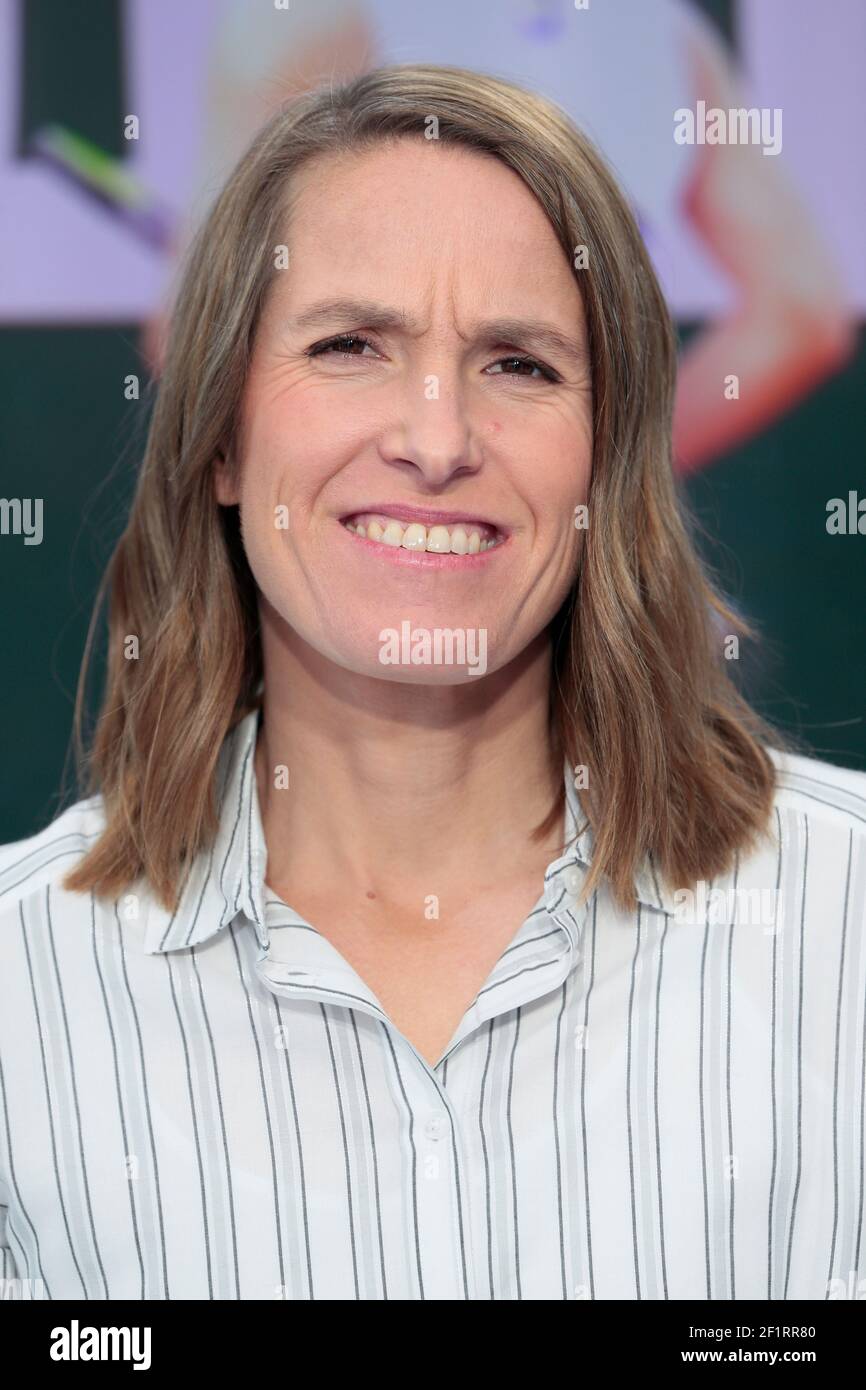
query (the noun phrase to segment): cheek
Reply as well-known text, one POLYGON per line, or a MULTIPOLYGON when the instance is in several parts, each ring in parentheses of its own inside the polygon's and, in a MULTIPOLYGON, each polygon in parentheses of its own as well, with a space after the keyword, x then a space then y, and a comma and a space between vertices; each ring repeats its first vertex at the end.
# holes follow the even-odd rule
POLYGON ((258 587, 273 603, 285 588, 285 576, 294 563, 296 550, 295 538, 302 529, 302 494, 298 491, 301 478, 280 431, 267 429, 261 417, 246 437, 240 489, 240 523, 245 554, 258 587))
POLYGON ((324 391, 296 387, 290 391, 271 395, 260 393, 258 400, 250 402, 248 420, 244 434, 244 489, 248 506, 266 496, 272 506, 282 504, 299 513, 299 520, 317 504, 320 494, 351 460, 360 456, 375 436, 376 421, 359 405, 347 406, 324 391))
POLYGON ((591 446, 581 441, 576 445, 573 435, 564 441, 560 452, 554 455, 548 467, 542 467, 542 460, 536 459, 536 473, 526 484, 526 495, 534 512, 539 535, 553 548, 562 543, 570 550, 575 548, 575 537, 580 538, 585 530, 591 472, 591 446))
POLYGON ((575 580, 580 564, 589 518, 588 500, 591 471, 591 444, 582 440, 576 444, 573 432, 560 446, 561 450, 547 469, 540 469, 527 488, 536 528, 532 561, 538 576, 538 593, 559 603, 575 580), (565 468, 562 463, 564 457, 570 461, 565 468))
POLYGON ((565 445, 563 456, 569 461, 567 468, 559 470, 556 480, 551 479, 551 491, 556 497, 559 510, 572 532, 582 539, 586 525, 592 468, 593 444, 591 426, 588 422, 577 438, 572 435, 569 443, 565 445))
POLYGON ((296 426, 290 431, 278 420, 269 427, 268 421, 261 421, 248 436, 241 476, 241 510, 246 533, 267 547, 303 525, 305 514, 328 472, 327 456, 317 454, 315 439, 296 426), (307 441, 303 448, 297 447, 299 438, 307 441))

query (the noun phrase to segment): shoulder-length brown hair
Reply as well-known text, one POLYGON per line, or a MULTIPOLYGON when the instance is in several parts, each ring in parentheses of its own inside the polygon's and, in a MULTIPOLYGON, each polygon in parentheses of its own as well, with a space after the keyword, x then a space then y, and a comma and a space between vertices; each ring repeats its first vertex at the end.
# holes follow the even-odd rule
MULTIPOLYGON (((212 840, 217 822, 215 775, 223 738, 260 700, 262 669, 255 584, 240 541, 237 512, 217 505, 211 480, 215 458, 229 455, 256 328, 283 237, 295 171, 311 157, 362 149, 382 139, 429 137, 455 143, 494 156, 518 174, 541 204, 572 267, 587 264, 573 271, 584 301, 593 376, 594 452, 585 543, 572 591, 552 627, 552 738, 569 762, 589 770, 582 800, 595 843, 586 893, 605 880, 623 905, 634 902, 634 879, 649 853, 668 884, 682 886, 719 875, 767 827, 775 774, 764 744, 778 741, 733 688, 722 652, 722 633, 749 633, 713 590, 695 554, 675 493, 670 446, 677 343, 667 307, 632 213, 599 153, 555 105, 506 81, 455 67, 398 64, 307 94, 273 116, 241 159, 187 252, 134 505, 99 592, 110 592, 108 678, 87 772, 90 791, 101 791, 107 824, 101 837, 64 881, 67 888, 114 896, 142 874, 164 905, 175 906, 184 867, 212 840), (123 642, 136 635, 140 659, 128 661, 123 642)), ((81 717, 94 629, 91 625, 76 705, 76 740, 81 755, 81 717)), ((559 802, 536 834, 546 836, 563 808, 559 802)))

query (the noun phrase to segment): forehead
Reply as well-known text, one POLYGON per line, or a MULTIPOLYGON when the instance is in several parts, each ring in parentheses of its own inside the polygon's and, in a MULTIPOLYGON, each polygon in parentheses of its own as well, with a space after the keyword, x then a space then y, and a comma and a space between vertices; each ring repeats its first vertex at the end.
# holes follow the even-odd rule
POLYGON ((568 259, 542 207, 521 178, 495 157, 463 147, 414 137, 380 143, 366 150, 316 157, 300 168, 293 181, 286 235, 294 275, 287 276, 293 297, 302 292, 304 297, 350 274, 352 283, 341 288, 358 292, 360 279, 366 293, 392 298, 395 283, 445 285, 451 280, 466 293, 531 295, 536 308, 558 304, 571 313, 579 309, 580 298, 568 259))

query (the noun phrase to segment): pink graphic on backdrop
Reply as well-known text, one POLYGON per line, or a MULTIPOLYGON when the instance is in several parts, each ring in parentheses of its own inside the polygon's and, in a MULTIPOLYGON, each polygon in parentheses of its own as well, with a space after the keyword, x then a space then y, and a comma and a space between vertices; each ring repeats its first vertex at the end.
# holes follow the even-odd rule
MULTIPOLYGON (((68 154, 69 132, 42 133, 26 158, 16 156, 21 60, 20 6, 13 0, 0 0, 0 319, 7 323, 137 321, 152 315, 167 292, 176 265, 169 247, 206 199, 201 177, 208 71, 214 35, 224 14, 252 21, 233 0, 128 0, 124 9, 126 102, 139 119, 141 132, 121 166, 130 184, 114 201, 85 177, 94 160, 68 154)), ((682 64, 673 51, 694 17, 687 0, 658 0, 653 10, 633 0, 576 14, 568 0, 505 0, 497 6, 498 24, 475 23, 463 0, 441 0, 437 6, 406 7, 404 0, 362 0, 379 45, 375 61, 406 61, 419 57, 500 71, 551 95, 566 105, 607 153, 631 197, 675 315, 684 318, 715 317, 732 307, 725 273, 706 255, 678 204, 687 165, 661 135, 667 111, 681 104, 682 64), (655 41, 655 90, 646 85, 646 46, 655 41), (638 139, 642 110, 655 121, 652 138, 638 139), (616 102, 609 100, 612 68, 621 79, 616 102)), ((866 46, 866 9, 856 0, 836 0, 832 26, 816 26, 811 0, 741 0, 739 37, 752 101, 785 109, 785 149, 782 157, 840 260, 854 307, 866 309, 866 270, 860 250, 866 213, 866 173, 857 138, 866 118, 866 88, 844 78, 866 46)), ((338 17, 350 0, 321 0, 320 8, 338 17)), ((293 7, 291 22, 303 26, 307 18, 293 7)))

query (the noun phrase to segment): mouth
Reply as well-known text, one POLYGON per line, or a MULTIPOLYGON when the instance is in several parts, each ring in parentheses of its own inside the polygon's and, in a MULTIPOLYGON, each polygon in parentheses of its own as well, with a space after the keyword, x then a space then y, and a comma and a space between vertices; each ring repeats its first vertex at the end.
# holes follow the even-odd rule
POLYGON ((343 528, 378 552, 394 552, 392 559, 424 556, 426 562, 440 560, 470 562, 503 546, 509 533, 489 522, 466 514, 400 506, 355 512, 340 518, 343 528))

